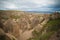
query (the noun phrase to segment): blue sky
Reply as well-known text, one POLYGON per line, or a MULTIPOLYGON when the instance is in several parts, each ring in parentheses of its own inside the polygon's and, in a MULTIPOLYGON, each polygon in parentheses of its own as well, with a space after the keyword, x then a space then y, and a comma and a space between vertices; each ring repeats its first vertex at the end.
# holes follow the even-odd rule
POLYGON ((0 10, 16 10, 29 11, 49 11, 53 12, 56 11, 60 11, 60 0, 0 0, 0 10))

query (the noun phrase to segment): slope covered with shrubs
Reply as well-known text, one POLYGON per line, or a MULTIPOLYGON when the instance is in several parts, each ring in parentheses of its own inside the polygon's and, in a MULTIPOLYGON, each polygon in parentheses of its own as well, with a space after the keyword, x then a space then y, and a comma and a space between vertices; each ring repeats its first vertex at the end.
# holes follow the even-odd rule
MULTIPOLYGON (((35 29, 32 33, 33 33, 33 37, 28 39, 29 40, 50 40, 50 37, 59 31, 60 32, 59 29, 60 31, 60 18, 56 18, 58 19, 53 19, 48 21, 44 26, 41 31, 37 32, 35 29)), ((60 35, 58 35, 59 36, 58 40, 60 37, 60 35)), ((57 38, 57 34, 56 36, 57 38)), ((53 40, 52 38, 51 40, 53 40)), ((55 39, 55 38, 54 37, 54 39, 55 39)), ((59 34, 60 34, 60 33, 59 33, 59 34)))

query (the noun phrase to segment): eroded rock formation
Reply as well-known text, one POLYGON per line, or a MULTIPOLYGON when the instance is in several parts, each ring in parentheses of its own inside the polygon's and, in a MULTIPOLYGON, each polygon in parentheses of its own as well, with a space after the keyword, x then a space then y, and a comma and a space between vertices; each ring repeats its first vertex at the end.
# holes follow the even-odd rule
MULTIPOLYGON (((34 13, 36 14, 32 13, 34 14, 26 12, 12 11, 0 11, 0 39, 3 40, 28 40, 29 38, 33 38, 33 32, 34 30, 38 32, 42 32, 42 35, 46 33, 46 30, 43 31, 42 29, 44 29, 45 24, 49 23, 48 22, 48 21, 58 19, 60 18, 60 14, 59 13, 51 14, 40 14, 34 13), (3 38, 5 39, 2 39, 3 38)), ((53 40, 52 37, 51 40, 53 40)), ((38 40, 40 39, 35 39, 38 40)), ((36 36, 35 34, 34 36, 36 36)), ((38 35, 37 37, 39 37, 38 35)), ((42 40, 41 38, 40 40, 42 40)))

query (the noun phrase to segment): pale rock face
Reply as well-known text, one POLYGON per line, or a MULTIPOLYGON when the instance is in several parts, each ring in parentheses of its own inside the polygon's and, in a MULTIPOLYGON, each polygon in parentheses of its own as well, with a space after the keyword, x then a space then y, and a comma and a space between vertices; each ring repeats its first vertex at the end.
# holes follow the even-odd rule
POLYGON ((4 30, 6 33, 9 33, 13 35, 17 38, 18 38, 20 34, 19 33, 19 28, 18 24, 15 24, 17 23, 11 20, 7 20, 9 21, 6 21, 5 25, 4 30))

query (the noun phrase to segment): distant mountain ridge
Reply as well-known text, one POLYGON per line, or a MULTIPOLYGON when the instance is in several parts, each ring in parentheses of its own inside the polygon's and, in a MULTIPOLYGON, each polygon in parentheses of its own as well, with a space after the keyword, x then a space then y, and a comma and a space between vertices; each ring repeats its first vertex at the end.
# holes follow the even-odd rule
MULTIPOLYGON (((51 11, 27 11, 15 10, 3 10, 6 11, 15 11, 26 12, 38 13, 50 13, 48 14, 53 13, 55 13, 51 11)), ((59 12, 60 11, 55 11, 55 12, 59 12)), ((4 11, 2 10, 0 10, 0 11, 4 11)))

